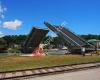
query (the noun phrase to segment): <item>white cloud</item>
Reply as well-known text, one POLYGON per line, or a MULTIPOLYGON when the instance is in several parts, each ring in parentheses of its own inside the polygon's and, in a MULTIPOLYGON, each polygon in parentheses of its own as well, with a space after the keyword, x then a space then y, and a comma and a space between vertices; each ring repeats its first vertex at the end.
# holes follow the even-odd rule
POLYGON ((7 11, 7 8, 2 5, 0 1, 0 18, 4 18, 4 12, 7 11))
POLYGON ((4 28, 6 28, 10 29, 15 30, 22 25, 22 21, 16 19, 15 21, 11 21, 3 22, 2 24, 4 28))

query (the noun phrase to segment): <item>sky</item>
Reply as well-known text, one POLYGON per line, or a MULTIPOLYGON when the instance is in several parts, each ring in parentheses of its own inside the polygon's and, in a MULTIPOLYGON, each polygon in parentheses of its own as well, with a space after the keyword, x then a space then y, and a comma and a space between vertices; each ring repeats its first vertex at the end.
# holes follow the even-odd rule
MULTIPOLYGON (((66 28, 70 28, 69 29, 77 34, 100 34, 100 0, 0 0, 0 35, 13 35, 28 34, 31 30, 33 26, 38 26, 40 28, 48 28, 44 25, 44 21, 47 21, 53 24, 60 25, 62 24, 65 25, 66 28)), ((55 34, 50 31, 49 34, 53 36, 55 34)))

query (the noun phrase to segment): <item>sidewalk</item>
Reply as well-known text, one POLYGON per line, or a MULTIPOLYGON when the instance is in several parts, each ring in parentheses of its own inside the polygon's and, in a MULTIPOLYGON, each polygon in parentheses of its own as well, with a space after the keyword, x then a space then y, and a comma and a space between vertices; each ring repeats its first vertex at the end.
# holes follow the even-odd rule
POLYGON ((100 62, 95 62, 97 63, 82 64, 76 65, 70 65, 56 66, 48 68, 47 67, 45 68, 32 69, 24 70, 13 71, 5 72, 2 73, 1 71, 0 76, 0 80, 8 79, 21 77, 32 76, 45 74, 54 73, 67 71, 65 72, 70 71, 78 70, 83 69, 84 69, 88 68, 87 69, 95 67, 100 67, 100 62))

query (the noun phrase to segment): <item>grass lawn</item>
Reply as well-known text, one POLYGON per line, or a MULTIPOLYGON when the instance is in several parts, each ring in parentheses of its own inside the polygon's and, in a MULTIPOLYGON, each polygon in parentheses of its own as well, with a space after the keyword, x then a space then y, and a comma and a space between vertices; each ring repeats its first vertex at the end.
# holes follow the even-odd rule
POLYGON ((91 56, 86 56, 84 57, 80 55, 62 55, 58 56, 43 56, 39 58, 33 57, 29 57, 15 56, 7 56, 3 57, 5 56, 2 57, 1 55, 0 60, 0 72, 9 71, 16 70, 27 69, 31 69, 45 67, 55 66, 69 64, 73 64, 86 63, 91 62, 100 61, 100 56, 95 55, 91 56))

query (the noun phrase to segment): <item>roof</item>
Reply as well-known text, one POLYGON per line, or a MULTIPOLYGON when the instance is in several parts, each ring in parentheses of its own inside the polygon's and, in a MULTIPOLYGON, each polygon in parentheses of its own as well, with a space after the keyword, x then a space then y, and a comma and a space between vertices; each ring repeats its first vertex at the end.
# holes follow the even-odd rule
POLYGON ((88 42, 100 42, 100 40, 95 39, 92 39, 88 40, 88 42))

